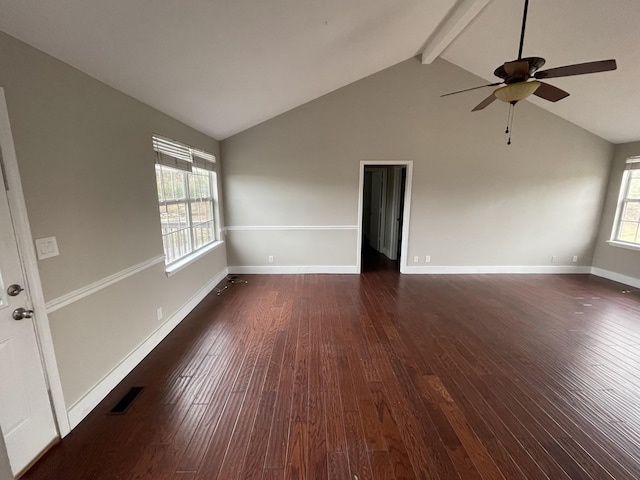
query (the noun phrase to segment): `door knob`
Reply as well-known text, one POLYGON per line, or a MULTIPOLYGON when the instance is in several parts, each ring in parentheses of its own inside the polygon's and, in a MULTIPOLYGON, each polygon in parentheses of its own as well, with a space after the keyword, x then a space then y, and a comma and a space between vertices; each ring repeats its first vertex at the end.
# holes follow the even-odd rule
POLYGON ((12 312, 12 316, 14 320, 21 320, 27 318, 32 318, 34 313, 33 310, 28 310, 24 308, 21 307, 16 309, 12 312))
POLYGON ((7 294, 10 296, 17 296, 18 294, 24 290, 20 285, 16 284, 11 284, 7 289, 7 294))

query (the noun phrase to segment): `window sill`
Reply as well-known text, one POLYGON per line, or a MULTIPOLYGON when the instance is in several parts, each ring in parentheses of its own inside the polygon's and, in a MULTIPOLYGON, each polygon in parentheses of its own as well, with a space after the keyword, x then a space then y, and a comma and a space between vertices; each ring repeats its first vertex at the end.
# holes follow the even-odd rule
POLYGON ((610 246, 627 249, 631 250, 640 251, 640 244, 635 244, 622 242, 613 240, 606 241, 610 246))
POLYGON ((181 259, 170 265, 165 267, 166 274, 169 277, 181 270, 195 261, 206 254, 211 252, 217 249, 223 245, 225 241, 216 241, 197 251, 181 259))

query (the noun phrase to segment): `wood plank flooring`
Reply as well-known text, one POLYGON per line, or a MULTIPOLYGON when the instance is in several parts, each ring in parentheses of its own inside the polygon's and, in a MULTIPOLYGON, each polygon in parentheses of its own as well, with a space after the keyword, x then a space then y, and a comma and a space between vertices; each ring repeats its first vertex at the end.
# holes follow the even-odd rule
POLYGON ((640 293, 621 294, 624 286, 586 275, 523 275, 403 276, 390 270, 353 275, 243 276, 249 282, 232 284, 220 296, 210 295, 64 440, 49 451, 23 478, 28 479, 290 480, 519 479, 640 479, 640 293), (131 386, 146 387, 125 415, 106 415, 131 386))

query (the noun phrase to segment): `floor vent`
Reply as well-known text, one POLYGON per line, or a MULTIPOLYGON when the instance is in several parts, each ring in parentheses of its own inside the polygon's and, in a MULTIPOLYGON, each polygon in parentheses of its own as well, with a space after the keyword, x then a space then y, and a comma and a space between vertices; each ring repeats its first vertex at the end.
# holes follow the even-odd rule
POLYGON ((125 414, 133 402, 143 390, 145 387, 132 387, 118 402, 109 412, 110 415, 118 415, 125 414))

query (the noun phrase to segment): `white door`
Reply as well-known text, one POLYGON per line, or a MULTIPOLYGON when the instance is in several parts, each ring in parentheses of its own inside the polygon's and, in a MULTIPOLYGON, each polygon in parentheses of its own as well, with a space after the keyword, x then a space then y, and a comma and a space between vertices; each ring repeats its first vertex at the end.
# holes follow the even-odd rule
POLYGON ((14 474, 19 473, 53 441, 58 437, 37 340, 34 319, 29 317, 31 304, 16 239, 7 196, 5 179, 3 169, 0 169, 0 423, 14 474), (26 317, 18 320, 13 318, 15 312, 16 317, 26 317), (21 308, 25 310, 21 316, 19 313, 21 308))
POLYGON ((369 239, 371 247, 378 251, 382 251, 384 236, 384 220, 383 216, 384 210, 384 190, 386 179, 386 172, 383 170, 377 170, 372 172, 371 177, 371 206, 369 228, 369 239))

